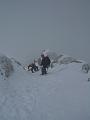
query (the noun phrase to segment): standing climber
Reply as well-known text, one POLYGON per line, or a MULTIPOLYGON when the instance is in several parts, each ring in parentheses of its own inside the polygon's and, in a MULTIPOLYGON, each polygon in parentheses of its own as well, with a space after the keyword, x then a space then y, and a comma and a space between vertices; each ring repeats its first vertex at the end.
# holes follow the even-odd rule
POLYGON ((44 56, 44 54, 41 54, 41 58, 42 58, 41 64, 42 68, 41 69, 42 75, 47 74, 47 70, 50 65, 51 62, 48 56, 44 56))

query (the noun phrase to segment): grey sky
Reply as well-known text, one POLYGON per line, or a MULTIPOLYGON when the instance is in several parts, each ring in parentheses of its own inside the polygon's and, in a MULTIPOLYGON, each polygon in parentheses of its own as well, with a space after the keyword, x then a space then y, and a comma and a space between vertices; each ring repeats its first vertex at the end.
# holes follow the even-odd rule
POLYGON ((28 58, 25 58, 29 56, 33 57, 38 54, 44 49, 48 48, 59 53, 64 53, 70 55, 74 57, 80 58, 90 62, 90 52, 89 54, 90 48, 90 0, 0 0, 0 52, 5 53, 5 54, 16 58, 23 61, 24 60, 28 58))

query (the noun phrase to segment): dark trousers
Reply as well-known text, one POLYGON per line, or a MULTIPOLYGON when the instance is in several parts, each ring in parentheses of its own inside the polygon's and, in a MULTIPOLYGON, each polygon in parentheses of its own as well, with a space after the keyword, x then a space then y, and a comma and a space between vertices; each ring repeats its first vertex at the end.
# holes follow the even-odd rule
POLYGON ((47 74, 46 67, 42 67, 41 71, 42 73, 42 75, 47 74))
POLYGON ((33 66, 31 69, 32 73, 36 72, 37 70, 38 72, 38 67, 37 66, 33 66))

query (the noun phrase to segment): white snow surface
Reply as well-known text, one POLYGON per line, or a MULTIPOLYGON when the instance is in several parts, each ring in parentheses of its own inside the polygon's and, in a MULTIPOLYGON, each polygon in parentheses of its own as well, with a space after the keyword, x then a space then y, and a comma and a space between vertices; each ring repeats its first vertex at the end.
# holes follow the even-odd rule
POLYGON ((90 72, 87 74, 83 73, 81 70, 82 63, 72 63, 65 65, 61 65, 55 64, 57 65, 53 68, 48 70, 48 74, 44 76, 40 75, 40 71, 32 74, 29 70, 29 72, 22 69, 22 67, 17 65, 13 62, 15 71, 13 74, 9 79, 5 80, 3 80, 0 76, 0 120, 90 120, 90 82, 88 82, 88 77, 90 77, 90 72))

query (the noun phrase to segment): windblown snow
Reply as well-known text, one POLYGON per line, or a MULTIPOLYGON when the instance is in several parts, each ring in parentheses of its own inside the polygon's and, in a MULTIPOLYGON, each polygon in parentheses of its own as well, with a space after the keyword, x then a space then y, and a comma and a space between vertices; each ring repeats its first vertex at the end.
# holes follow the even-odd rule
POLYGON ((84 63, 77 63, 73 62, 69 64, 55 64, 53 68, 49 68, 48 73, 47 75, 42 76, 39 71, 32 74, 30 71, 25 71, 18 63, 13 60, 12 59, 13 68, 14 66, 14 71, 10 77, 4 80, 1 75, 0 78, 0 120, 90 120, 90 82, 88 82, 88 78, 90 78, 90 72, 89 70, 88 74, 82 72, 82 64, 84 63))

